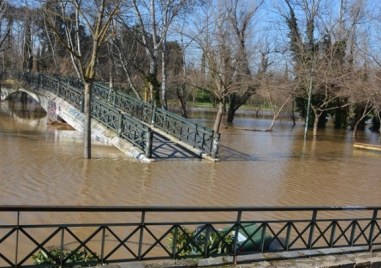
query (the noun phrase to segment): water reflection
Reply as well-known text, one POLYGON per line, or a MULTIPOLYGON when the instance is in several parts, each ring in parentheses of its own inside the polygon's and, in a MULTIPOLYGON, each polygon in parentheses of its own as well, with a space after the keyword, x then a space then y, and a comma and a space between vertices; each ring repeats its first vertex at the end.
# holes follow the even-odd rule
MULTIPOLYGON (((75 131, 62 131, 53 126, 48 126, 45 117, 28 115, 15 111, 26 107, 14 106, 11 109, 8 102, 0 102, 0 174, 2 189, 0 200, 1 204, 102 205, 188 205, 197 206, 240 205, 244 206, 261 205, 380 205, 381 199, 377 191, 381 185, 379 177, 381 173, 380 154, 353 150, 351 132, 330 129, 322 130, 316 139, 309 137, 304 141, 302 121, 294 129, 289 121, 278 122, 273 132, 257 131, 266 129, 271 122, 264 118, 238 117, 232 127, 222 129, 222 142, 220 152, 221 162, 214 163, 196 160, 187 160, 159 161, 149 164, 137 162, 126 157, 115 148, 101 145, 93 145, 93 160, 82 159, 81 134, 75 131)), ((378 140, 378 134, 367 131, 357 138, 363 142, 378 140)), ((211 126, 213 122, 211 114, 204 114, 200 122, 211 126)), ((27 106, 27 110, 35 109, 27 106)))

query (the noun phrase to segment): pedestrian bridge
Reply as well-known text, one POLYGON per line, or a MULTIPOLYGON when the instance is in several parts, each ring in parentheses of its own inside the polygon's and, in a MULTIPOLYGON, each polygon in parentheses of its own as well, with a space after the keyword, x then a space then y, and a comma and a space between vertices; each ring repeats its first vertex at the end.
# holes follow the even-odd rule
MULTIPOLYGON (((191 158, 195 157, 216 160, 218 151, 219 135, 210 129, 198 125, 178 115, 139 100, 121 91, 110 88, 100 83, 94 83, 92 90, 91 114, 92 118, 92 139, 115 146, 132 157, 142 160, 146 160, 162 158, 191 158)), ((3 80, 7 80, 12 82, 10 86, 1 88, 1 100, 19 92, 25 92, 42 105, 51 120, 62 119, 77 130, 83 131, 84 116, 83 111, 83 84, 77 80, 64 77, 54 77, 44 74, 37 74, 18 72, 8 72, 3 74, 3 80)))

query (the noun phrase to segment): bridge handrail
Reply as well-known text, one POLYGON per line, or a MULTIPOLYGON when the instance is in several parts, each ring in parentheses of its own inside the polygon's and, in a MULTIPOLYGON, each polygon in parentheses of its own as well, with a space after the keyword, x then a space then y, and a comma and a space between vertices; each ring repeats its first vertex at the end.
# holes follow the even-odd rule
POLYGON ((128 140, 135 146, 139 148, 146 153, 147 157, 151 157, 151 151, 150 147, 152 142, 151 131, 149 127, 127 114, 113 107, 107 103, 101 101, 93 97, 92 102, 92 117, 103 123, 107 127, 113 130, 118 133, 118 135, 128 140))
POLYGON ((51 205, 0 205, 0 212, 47 212, 143 212, 141 211, 148 212, 236 212, 240 211, 245 212, 289 212, 322 211, 368 211, 381 210, 381 206, 359 206, 355 205, 341 206, 73 206, 51 205))
MULTIPOLYGON (((37 250, 42 250, 45 254, 49 254, 49 247, 56 242, 62 250, 67 243, 73 244, 73 237, 76 242, 73 246, 73 254, 79 253, 84 249, 97 259, 98 264, 160 259, 201 258, 220 256, 233 256, 233 260, 240 255, 256 253, 324 249, 325 248, 351 248, 358 251, 360 246, 365 251, 381 245, 380 213, 381 207, 346 206, 342 207, 192 207, 166 206, 115 206, 111 207, 95 206, 84 207, 68 206, 0 206, 0 210, 4 216, 0 216, 0 231, 10 234, 2 240, 3 245, 9 244, 23 245, 39 233, 40 237, 45 229, 45 236, 32 240, 33 247, 28 251, 19 252, 19 245, 11 255, 20 257, 14 260, 6 255, 0 255, 1 260, 12 266, 27 265, 37 250), (87 213, 95 213, 91 218, 96 218, 97 222, 81 222, 87 213), (40 222, 28 222, 30 213, 38 213, 40 222), (121 256, 117 253, 119 248, 128 249, 128 254, 121 256), (74 212, 83 214, 75 220, 68 215, 74 212), (58 239, 54 239, 52 234, 60 234, 58 239), (20 235, 9 235, 15 233, 24 235, 22 240, 20 235), (62 213, 64 220, 57 220, 62 213), (7 217, 4 222, 1 217, 7 217), (204 241, 215 241, 210 243, 204 241)), ((65 264, 63 259, 55 259, 55 264, 60 265, 65 264)))
MULTIPOLYGON (((102 124, 106 127, 116 131, 118 135, 126 139, 143 152, 144 152, 147 157, 151 157, 152 145, 152 134, 150 129, 144 124, 105 102, 96 98, 92 98, 92 117, 102 124)), ((83 91, 68 81, 63 82, 58 78, 51 77, 44 74, 35 74, 12 71, 8 74, 21 81, 22 80, 37 87, 34 89, 39 91, 40 87, 52 92, 67 101, 82 112, 83 112, 83 91)))
POLYGON ((220 134, 217 134, 212 130, 208 128, 199 126, 195 123, 176 114, 139 100, 121 91, 117 91, 99 83, 94 83, 93 92, 97 96, 130 113, 130 114, 155 127, 198 149, 213 157, 217 157, 217 150, 220 134), (137 111, 146 111, 141 114, 137 111))

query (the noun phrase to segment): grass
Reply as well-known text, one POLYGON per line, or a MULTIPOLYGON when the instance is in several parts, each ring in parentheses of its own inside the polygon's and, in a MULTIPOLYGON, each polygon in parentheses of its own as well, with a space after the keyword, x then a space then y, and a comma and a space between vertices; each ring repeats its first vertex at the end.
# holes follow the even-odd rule
MULTIPOLYGON (((255 105, 246 104, 246 105, 241 106, 240 109, 255 110, 269 110, 269 108, 267 107, 255 105)), ((212 108, 216 108, 212 103, 200 102, 195 102, 193 106, 194 107, 212 108)))

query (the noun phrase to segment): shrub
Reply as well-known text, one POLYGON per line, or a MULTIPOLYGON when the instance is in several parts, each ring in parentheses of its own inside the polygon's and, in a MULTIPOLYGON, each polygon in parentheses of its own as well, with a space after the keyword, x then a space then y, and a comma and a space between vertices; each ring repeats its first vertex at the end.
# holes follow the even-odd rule
POLYGON ((221 230, 215 230, 210 227, 205 227, 201 230, 196 228, 196 230, 192 231, 182 226, 183 227, 177 227, 177 231, 172 229, 171 236, 169 239, 169 247, 171 251, 174 246, 176 250, 177 256, 184 257, 196 255, 200 255, 205 248, 205 245, 207 245, 208 256, 214 256, 222 254, 228 254, 233 252, 234 242, 233 232, 226 233, 228 232, 221 230), (209 229, 209 233, 207 236, 207 229, 209 229), (176 234, 176 240, 173 238, 176 234))
POLYGON ((85 250, 79 251, 75 251, 67 249, 61 250, 62 249, 57 247, 53 247, 48 249, 48 253, 44 250, 40 250, 37 254, 33 255, 34 264, 48 267, 60 267, 59 262, 60 264, 61 253, 64 260, 65 259, 68 258, 65 263, 65 267, 75 267, 75 268, 87 266, 92 266, 98 262, 98 258, 89 253, 85 250))

